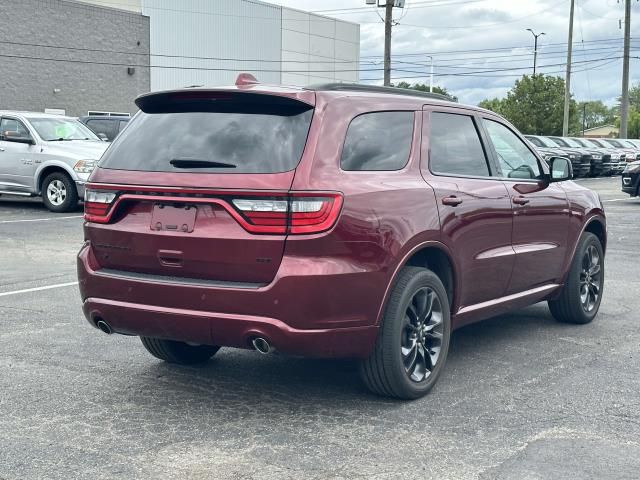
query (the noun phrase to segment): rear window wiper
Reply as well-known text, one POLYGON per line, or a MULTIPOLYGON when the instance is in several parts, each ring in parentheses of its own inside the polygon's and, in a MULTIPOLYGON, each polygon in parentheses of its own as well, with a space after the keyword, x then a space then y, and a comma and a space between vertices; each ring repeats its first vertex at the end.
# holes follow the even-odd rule
POLYGON ((214 161, 207 160, 189 159, 172 159, 169 163, 176 168, 190 169, 205 168, 236 168, 236 165, 232 164, 214 161))

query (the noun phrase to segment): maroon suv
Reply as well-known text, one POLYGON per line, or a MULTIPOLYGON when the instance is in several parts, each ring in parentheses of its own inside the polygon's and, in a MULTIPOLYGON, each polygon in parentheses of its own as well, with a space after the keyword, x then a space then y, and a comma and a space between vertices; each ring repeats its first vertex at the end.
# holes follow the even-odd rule
POLYGON ((512 126, 494 113, 403 90, 336 84, 303 89, 265 86, 241 81, 235 88, 193 89, 146 94, 135 101, 141 111, 104 154, 87 187, 85 206, 85 242, 78 256, 78 270, 84 313, 91 324, 108 333, 136 335, 152 355, 172 363, 204 363, 223 346, 319 357, 359 358, 364 383, 377 394, 415 399, 431 389, 445 365, 452 329, 545 300, 557 320, 585 324, 595 317, 602 298, 607 224, 598 195, 570 181, 572 167, 564 157, 543 161, 512 126))

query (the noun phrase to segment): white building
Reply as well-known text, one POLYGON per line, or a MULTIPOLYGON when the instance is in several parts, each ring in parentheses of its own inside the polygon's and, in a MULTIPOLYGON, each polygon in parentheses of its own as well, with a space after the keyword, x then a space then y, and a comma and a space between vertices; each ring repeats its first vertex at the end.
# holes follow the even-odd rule
POLYGON ((231 85, 239 72, 251 72, 263 83, 303 85, 338 81, 358 82, 360 32, 358 24, 347 22, 254 0, 119 0, 83 0, 89 3, 139 12, 150 18, 151 90, 178 88, 193 85, 231 85))

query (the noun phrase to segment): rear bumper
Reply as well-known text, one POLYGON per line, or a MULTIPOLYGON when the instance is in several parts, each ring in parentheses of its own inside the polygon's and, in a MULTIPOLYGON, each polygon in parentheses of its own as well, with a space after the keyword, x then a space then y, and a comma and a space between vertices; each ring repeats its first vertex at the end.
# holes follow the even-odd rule
POLYGON ((84 314, 92 326, 100 319, 106 321, 116 333, 162 338, 196 343, 243 348, 249 348, 251 340, 256 337, 265 337, 276 350, 292 354, 316 357, 364 358, 369 354, 374 345, 378 330, 376 324, 386 285, 382 278, 383 273, 354 268, 352 264, 332 260, 311 265, 299 259, 285 256, 275 279, 267 286, 255 288, 222 288, 218 286, 177 284, 155 282, 148 278, 127 278, 102 275, 89 242, 80 251, 78 258, 78 274, 84 314))

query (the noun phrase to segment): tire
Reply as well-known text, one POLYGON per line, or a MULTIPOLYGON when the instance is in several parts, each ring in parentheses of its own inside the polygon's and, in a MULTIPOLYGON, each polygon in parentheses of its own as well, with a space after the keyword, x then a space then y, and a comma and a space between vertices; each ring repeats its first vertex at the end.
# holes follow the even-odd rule
POLYGON ((451 333, 451 323, 448 298, 444 287, 437 275, 427 269, 415 267, 405 267, 401 271, 389 298, 373 351, 367 359, 361 361, 359 366, 360 374, 366 386, 373 392, 379 395, 404 399, 417 399, 428 393, 436 382, 446 361, 451 333), (422 312, 425 319, 423 323, 416 321, 416 304, 422 312), (415 344, 415 368, 411 369, 414 349, 410 347, 415 344), (429 299, 432 299, 430 314, 425 315, 429 299), (420 344, 424 353, 420 354, 420 344))
POLYGON ((590 323, 597 315, 602 298, 604 283, 604 276, 605 270, 603 249, 600 241, 597 236, 586 231, 581 237, 575 252, 565 284, 558 298, 547 302, 554 319, 564 323, 583 324, 590 323), (593 258, 597 254, 597 261, 593 258), (597 265, 597 270, 593 267, 597 265))
POLYGON ((45 177, 41 189, 43 201, 46 207, 52 212, 61 213, 70 211, 76 208, 78 203, 78 194, 75 184, 67 174, 60 172, 54 172, 45 177))
POLYGON ((216 346, 202 345, 193 346, 183 342, 168 340, 146 337, 140 337, 142 343, 148 352, 155 357, 166 362, 175 364, 188 365, 204 363, 217 353, 220 347, 216 346))

